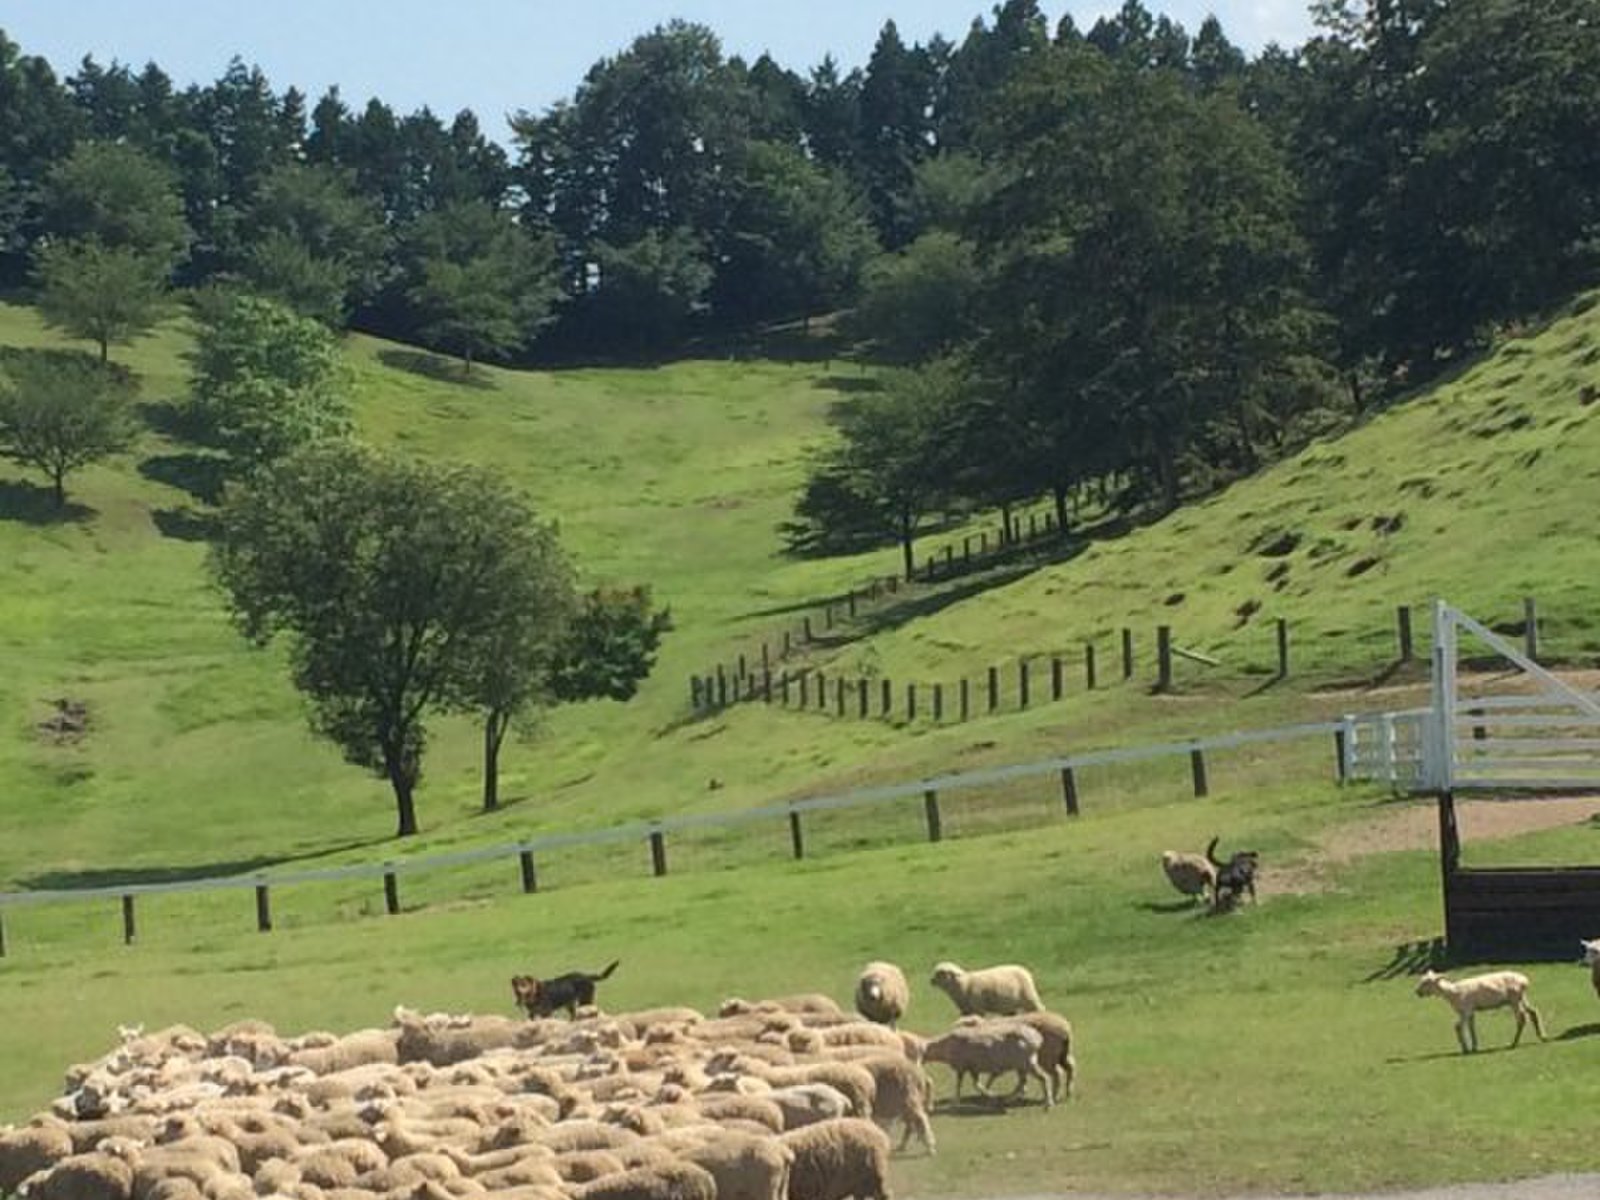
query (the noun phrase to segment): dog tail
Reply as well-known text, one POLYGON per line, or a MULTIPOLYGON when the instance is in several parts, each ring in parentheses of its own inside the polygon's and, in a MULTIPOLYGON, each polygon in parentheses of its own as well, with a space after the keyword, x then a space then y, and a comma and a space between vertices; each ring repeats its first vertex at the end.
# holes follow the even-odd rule
POLYGON ((604 970, 593 977, 597 982, 608 979, 618 966, 621 960, 613 960, 604 970))
POLYGON ((1220 840, 1220 835, 1213 837, 1207 847, 1206 852, 1206 856, 1209 862, 1215 867, 1219 869, 1227 865, 1216 858, 1214 851, 1220 840))

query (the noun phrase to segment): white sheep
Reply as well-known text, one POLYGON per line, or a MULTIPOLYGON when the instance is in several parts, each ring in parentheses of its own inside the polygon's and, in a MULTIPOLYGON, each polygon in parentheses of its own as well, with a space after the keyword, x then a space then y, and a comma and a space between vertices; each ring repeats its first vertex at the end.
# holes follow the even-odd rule
POLYGON ((855 1008, 867 1020, 895 1028, 909 1007, 909 988, 904 973, 897 965, 884 961, 868 962, 858 976, 855 988, 855 1008))
POLYGON ((851 1115, 851 1104, 848 1098, 836 1088, 824 1083, 805 1083, 776 1088, 763 1094, 764 1098, 778 1105, 783 1112, 785 1131, 822 1121, 851 1115))
POLYGON ((1174 888, 1182 894, 1202 899, 1208 891, 1215 892, 1217 869, 1205 855, 1167 850, 1163 853, 1161 861, 1164 873, 1174 888))
POLYGON ((876 1123, 888 1130, 896 1121, 903 1125, 899 1148, 903 1150, 914 1134, 930 1155, 936 1153, 936 1143, 928 1113, 931 1103, 931 1082, 921 1067, 901 1054, 878 1053, 856 1060, 855 1064, 870 1074, 874 1082, 874 1096, 871 1116, 876 1123))
MULTIPOLYGON (((1004 1018, 962 1017, 957 1026, 1011 1022, 1031 1027, 1041 1035, 1042 1043, 1038 1056, 1040 1066, 1051 1075, 1057 1098, 1070 1097, 1073 1093, 1077 1071, 1072 1026, 1066 1018, 1046 1010, 1004 1018)), ((992 1076, 986 1083, 993 1084, 992 1076)))
POLYGON ((923 1061, 944 1063, 952 1068, 956 1077, 955 1097, 959 1101, 964 1077, 970 1073, 983 1092, 982 1079, 1017 1071, 1018 1079, 1011 1098, 1020 1095, 1028 1077, 1039 1079, 1044 1091, 1046 1109, 1054 1106, 1054 1091, 1051 1077, 1041 1068, 1038 1056, 1044 1042, 1041 1034, 1031 1027, 1012 1021, 957 1025, 927 1044, 923 1061))
POLYGON ((788 1187, 789 1200, 842 1200, 850 1196, 858 1200, 892 1200, 887 1177, 891 1143, 887 1135, 872 1122, 859 1118, 841 1118, 818 1123, 780 1135, 782 1144, 795 1154, 788 1187))
POLYGON ((1546 1038, 1539 1012, 1527 1001, 1528 977, 1516 971, 1492 972, 1453 981, 1429 969, 1422 976, 1416 988, 1417 996, 1442 995, 1457 1013, 1456 1032, 1463 1053, 1475 1052, 1478 1048, 1475 1021, 1475 1011, 1510 1006, 1516 1019, 1516 1030, 1510 1046, 1518 1046, 1526 1023, 1530 1018, 1540 1041, 1546 1038))
POLYGON ((576 1200, 716 1200, 716 1184, 711 1174, 703 1168, 686 1161, 638 1167, 602 1177, 575 1189, 572 1194, 576 1200))
POLYGON ((708 1171, 715 1181, 717 1200, 786 1200, 795 1155, 793 1150, 774 1137, 729 1133, 722 1133, 681 1151, 681 1157, 708 1171))
POLYGON ((1596 993, 1600 995, 1600 939, 1580 941, 1583 952, 1583 964, 1591 968, 1591 981, 1596 993))
POLYGON ((1010 1015, 1023 1012, 1041 1011, 1044 1007, 1031 974, 1024 966, 1008 964, 968 972, 953 962, 946 961, 936 964, 930 982, 949 996, 963 1015, 978 1014, 1010 1015))

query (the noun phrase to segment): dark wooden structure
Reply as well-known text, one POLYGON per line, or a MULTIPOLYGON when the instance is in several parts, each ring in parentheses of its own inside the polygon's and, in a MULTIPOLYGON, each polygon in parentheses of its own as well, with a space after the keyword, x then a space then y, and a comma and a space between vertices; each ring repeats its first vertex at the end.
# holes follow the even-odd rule
POLYGON ((1579 939, 1600 937, 1600 866, 1471 868, 1460 865, 1461 850, 1453 794, 1442 791, 1438 797, 1441 866, 1447 946, 1450 958, 1456 962, 1547 960, 1576 960, 1580 955, 1579 939))

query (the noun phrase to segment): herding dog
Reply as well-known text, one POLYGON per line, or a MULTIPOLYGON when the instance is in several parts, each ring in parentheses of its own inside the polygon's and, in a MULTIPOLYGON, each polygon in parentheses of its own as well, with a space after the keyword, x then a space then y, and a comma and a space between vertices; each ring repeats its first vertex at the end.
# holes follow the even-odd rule
POLYGON ((618 959, 597 974, 571 972, 544 980, 526 975, 514 976, 511 981, 514 996, 517 1004, 524 1009, 530 1018, 547 1017, 564 1008, 570 1017, 575 1019, 577 1007, 594 1005, 596 984, 608 978, 620 964, 618 959))
POLYGON ((1253 903, 1256 899, 1255 877, 1259 867, 1259 853, 1252 850, 1236 852, 1225 862, 1215 857, 1215 848, 1220 840, 1219 836, 1213 838, 1207 847, 1206 858, 1217 871, 1213 887, 1213 913, 1231 911, 1247 891, 1253 903))

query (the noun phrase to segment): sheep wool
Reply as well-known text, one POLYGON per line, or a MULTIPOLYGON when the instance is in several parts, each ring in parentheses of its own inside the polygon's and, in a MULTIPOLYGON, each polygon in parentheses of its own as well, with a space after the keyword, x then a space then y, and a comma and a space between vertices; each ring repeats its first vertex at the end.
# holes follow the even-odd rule
POLYGON ((963 1015, 978 1014, 1007 1015, 1044 1010, 1045 1006, 1041 1000, 1031 972, 1024 966, 1008 964, 968 972, 953 962, 945 961, 935 965, 930 982, 949 996, 963 1015))
POLYGON ((883 961, 868 962, 859 975, 855 989, 855 1006, 858 1012, 869 1021, 895 1028, 910 1006, 909 987, 903 971, 894 963, 883 961))

